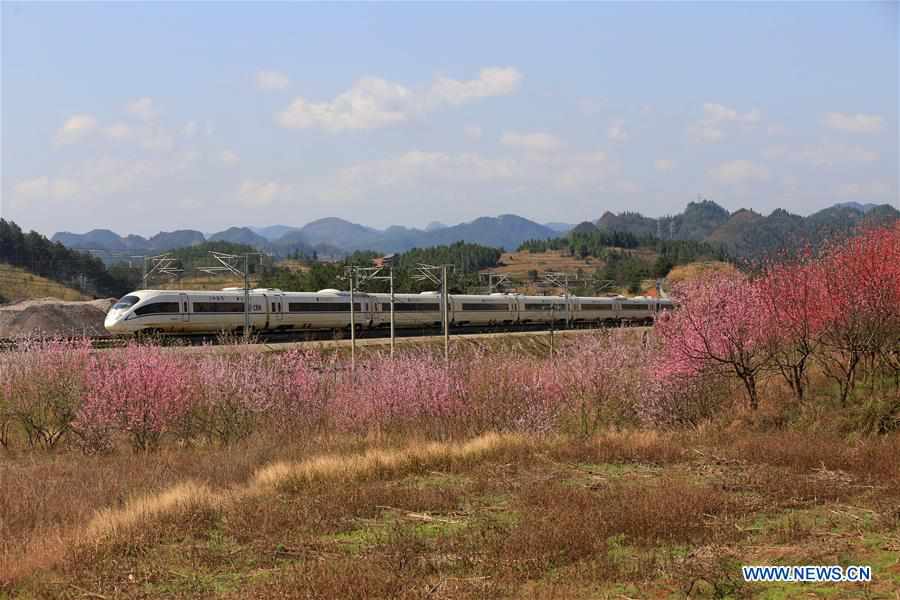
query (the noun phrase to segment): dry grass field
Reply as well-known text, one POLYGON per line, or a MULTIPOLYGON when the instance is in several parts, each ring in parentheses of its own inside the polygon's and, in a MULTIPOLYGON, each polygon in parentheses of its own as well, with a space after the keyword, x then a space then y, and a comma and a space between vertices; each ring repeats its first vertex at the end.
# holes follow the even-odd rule
POLYGON ((44 598, 895 598, 900 585, 900 437, 853 442, 830 436, 794 433, 710 430, 676 434, 650 431, 611 432, 588 438, 491 434, 458 441, 327 436, 304 439, 260 437, 227 449, 169 449, 153 454, 5 456, 0 464, 0 598, 44 598), (868 564, 874 569, 872 584, 747 584, 741 579, 741 564, 868 564))
POLYGON ((69 301, 86 300, 92 299, 82 294, 78 291, 51 280, 35 275, 24 270, 4 263, 0 263, 0 296, 8 302, 17 302, 23 300, 51 297, 69 301))
MULTIPOLYGON (((605 264, 602 259, 591 257, 581 258, 574 256, 568 255, 562 251, 550 250, 551 251, 531 253, 527 251, 515 252, 506 252, 502 254, 497 267, 485 270, 508 275, 516 282, 525 282, 526 285, 515 288, 522 293, 561 293, 560 290, 541 288, 527 283, 535 273, 539 277, 545 272, 567 272, 571 274, 582 273, 584 277, 589 277, 595 271, 603 268, 605 264)), ((651 262, 656 259, 656 253, 651 250, 644 249, 636 250, 624 250, 620 252, 635 254, 646 260, 651 262)), ((644 289, 653 289, 653 281, 647 281, 644 289)), ((610 290, 611 293, 624 293, 624 290, 610 290)))

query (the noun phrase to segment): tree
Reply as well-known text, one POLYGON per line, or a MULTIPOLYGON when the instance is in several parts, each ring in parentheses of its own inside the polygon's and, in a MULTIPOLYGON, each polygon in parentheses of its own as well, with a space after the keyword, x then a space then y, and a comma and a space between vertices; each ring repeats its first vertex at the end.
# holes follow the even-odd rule
POLYGON ((822 325, 822 307, 825 296, 821 267, 807 251, 795 262, 768 265, 762 277, 754 284, 759 294, 766 321, 767 342, 773 363, 793 392, 797 400, 803 400, 809 363, 819 348, 818 336, 822 325))
POLYGON ((747 393, 749 407, 754 410, 758 408, 758 379, 772 362, 765 332, 767 326, 765 304, 758 289, 741 275, 717 275, 707 280, 690 282, 677 289, 674 297, 679 304, 677 310, 663 316, 658 320, 656 329, 662 341, 659 376, 663 378, 671 376, 696 376, 731 372, 741 380, 747 393))
POLYGON ((824 350, 816 355, 825 373, 839 385, 841 406, 845 405, 856 384, 860 365, 866 357, 873 362, 896 353, 900 330, 900 233, 900 224, 887 227, 871 228, 845 241, 832 243, 826 247, 820 264, 824 298, 828 300, 821 303, 821 328, 817 339, 824 350))

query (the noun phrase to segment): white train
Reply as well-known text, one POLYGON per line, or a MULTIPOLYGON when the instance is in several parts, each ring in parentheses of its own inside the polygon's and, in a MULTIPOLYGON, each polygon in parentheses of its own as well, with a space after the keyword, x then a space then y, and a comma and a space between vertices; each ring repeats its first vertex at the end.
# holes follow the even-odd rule
MULTIPOLYGON (((467 295, 449 295, 448 317, 453 326, 521 325, 569 321, 573 323, 651 323, 658 312, 673 308, 670 300, 641 297, 627 298, 622 296, 609 298, 546 296, 531 296, 514 294, 467 295)), ((244 289, 226 288, 219 291, 143 290, 133 292, 120 299, 106 314, 105 329, 114 334, 154 333, 177 334, 197 334, 242 331, 245 323, 244 289)), ((252 289, 249 294, 251 328, 260 332, 350 329, 350 293, 331 289, 314 292, 286 292, 276 289, 252 289)), ((430 327, 441 323, 441 299, 437 292, 425 292, 418 294, 394 294, 394 321, 397 328, 430 327)), ((359 329, 388 327, 390 322, 390 295, 379 293, 354 293, 354 321, 359 329)))

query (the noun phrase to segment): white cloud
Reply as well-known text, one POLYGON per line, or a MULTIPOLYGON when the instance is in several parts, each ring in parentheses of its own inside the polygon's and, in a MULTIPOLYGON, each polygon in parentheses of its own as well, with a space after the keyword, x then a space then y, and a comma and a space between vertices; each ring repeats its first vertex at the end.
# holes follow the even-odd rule
POLYGON ((854 164, 875 162, 879 160, 879 154, 860 146, 853 146, 827 142, 822 144, 792 148, 785 146, 773 146, 765 149, 762 156, 769 160, 779 160, 798 163, 816 167, 828 167, 846 164, 854 164))
POLYGON ((140 145, 146 150, 167 152, 172 150, 175 146, 175 137, 170 131, 163 127, 150 124, 136 130, 136 137, 140 145))
POLYGON ((148 97, 142 97, 129 102, 126 107, 126 112, 135 117, 144 121, 148 121, 152 120, 158 116, 159 112, 154 103, 153 99, 148 97))
POLYGON ((378 78, 369 77, 357 81, 351 89, 339 95, 331 102, 311 103, 301 97, 296 98, 285 110, 277 115, 277 122, 285 128, 300 129, 317 127, 331 132, 377 128, 404 121, 408 118, 406 104, 411 92, 402 85, 394 84, 378 78))
POLYGON ((256 73, 256 84, 259 89, 266 91, 277 91, 286 89, 290 85, 290 80, 286 74, 275 70, 261 70, 256 73))
POLYGON ((479 98, 508 95, 517 90, 523 76, 517 69, 509 67, 488 67, 480 70, 478 78, 471 80, 457 80, 445 77, 439 77, 432 84, 427 92, 428 100, 434 104, 443 104, 460 105, 479 98))
POLYGON ((276 114, 276 121, 283 127, 293 129, 318 128, 331 132, 379 128, 407 121, 414 117, 448 105, 459 105, 484 97, 505 95, 514 92, 522 77, 515 68, 492 68, 481 69, 478 79, 462 81, 441 77, 435 79, 429 86, 417 90, 376 77, 365 77, 355 82, 351 88, 327 102, 312 102, 302 97, 296 98, 283 112, 276 114))
POLYGON ((615 183, 615 190, 621 193, 626 194, 636 194, 642 192, 642 187, 635 182, 627 180, 622 180, 615 183))
POLYGON ((104 128, 104 133, 110 138, 116 140, 123 140, 128 138, 133 134, 131 129, 126 123, 118 122, 104 128))
POLYGON ((727 185, 739 184, 752 181, 764 181, 768 180, 769 176, 768 170, 764 167, 747 160, 742 159, 723 163, 707 171, 710 178, 719 183, 727 185))
POLYGON ((55 140, 57 144, 61 145, 70 144, 79 141, 92 132, 97 128, 97 121, 94 116, 87 114, 77 114, 68 118, 57 132, 55 140))
POLYGON ((608 139, 612 142, 623 142, 629 140, 629 135, 624 126, 624 121, 620 120, 615 120, 608 126, 607 135, 608 139))
POLYGON ((18 205, 24 206, 35 201, 46 200, 56 201, 69 199, 80 191, 80 185, 74 180, 63 178, 53 178, 46 176, 40 176, 18 182, 14 187, 15 200, 18 205))
POLYGON ((188 121, 182 129, 182 134, 184 138, 188 139, 192 139, 196 136, 199 131, 199 126, 197 122, 193 120, 188 121))
POLYGON ((825 115, 825 124, 830 128, 836 130, 854 133, 876 133, 882 130, 884 119, 878 115, 856 114, 848 114, 836 112, 830 112, 825 115))
POLYGON ((464 128, 464 132, 467 138, 471 140, 477 140, 481 138, 483 134, 482 127, 475 125, 469 125, 464 128))
POLYGON ((227 166, 233 165, 239 162, 240 158, 237 153, 229 149, 227 149, 222 151, 219 157, 220 161, 227 166))
POLYGON ((671 171, 675 165, 674 161, 670 159, 658 159, 654 162, 654 166, 656 170, 663 172, 671 171))
POLYGON ((838 191, 840 196, 850 198, 862 199, 878 197, 886 197, 891 195, 891 187, 882 181, 873 181, 864 183, 851 183, 840 186, 838 191))
POLYGON ((704 142, 717 142, 723 139, 727 128, 733 125, 742 125, 746 127, 752 127, 760 121, 761 117, 760 111, 755 108, 745 113, 741 113, 737 110, 717 103, 703 103, 703 117, 691 127, 691 135, 696 140, 704 142))
POLYGON ((559 150, 563 145, 560 139, 551 134, 543 132, 520 133, 518 132, 505 132, 501 139, 501 143, 508 146, 535 152, 547 152, 559 150))
MULTIPOLYGON (((394 192, 418 189, 426 189, 433 193, 475 186, 499 186, 504 190, 533 190, 537 188, 556 191, 601 190, 618 168, 603 152, 536 154, 528 153, 515 157, 489 157, 473 153, 450 154, 441 152, 411 151, 401 155, 372 161, 365 161, 340 169, 334 174, 325 176, 313 184, 306 182, 301 186, 305 189, 317 189, 320 197, 332 200, 336 198, 366 198, 379 190, 388 189, 394 192)), ((622 182, 623 190, 634 190, 633 184, 622 182)))
POLYGON ((287 185, 276 181, 268 181, 244 180, 241 184, 238 193, 238 199, 241 204, 250 208, 256 208, 265 207, 271 205, 275 198, 289 189, 287 185))

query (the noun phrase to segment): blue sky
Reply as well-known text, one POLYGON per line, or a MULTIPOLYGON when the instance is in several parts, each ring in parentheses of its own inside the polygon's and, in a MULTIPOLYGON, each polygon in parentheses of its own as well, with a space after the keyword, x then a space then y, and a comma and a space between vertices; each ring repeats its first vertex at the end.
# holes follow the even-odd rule
POLYGON ((898 12, 896 3, 295 4, 283 3, 2 3, 2 216, 47 234, 102 228, 140 235, 181 228, 216 231, 232 225, 301 224, 331 215, 378 227, 466 221, 480 216, 514 213, 543 222, 596 219, 605 211, 637 210, 653 216, 677 212, 700 194, 732 210, 744 207, 767 213, 779 206, 804 215, 843 200, 898 204, 898 12))

